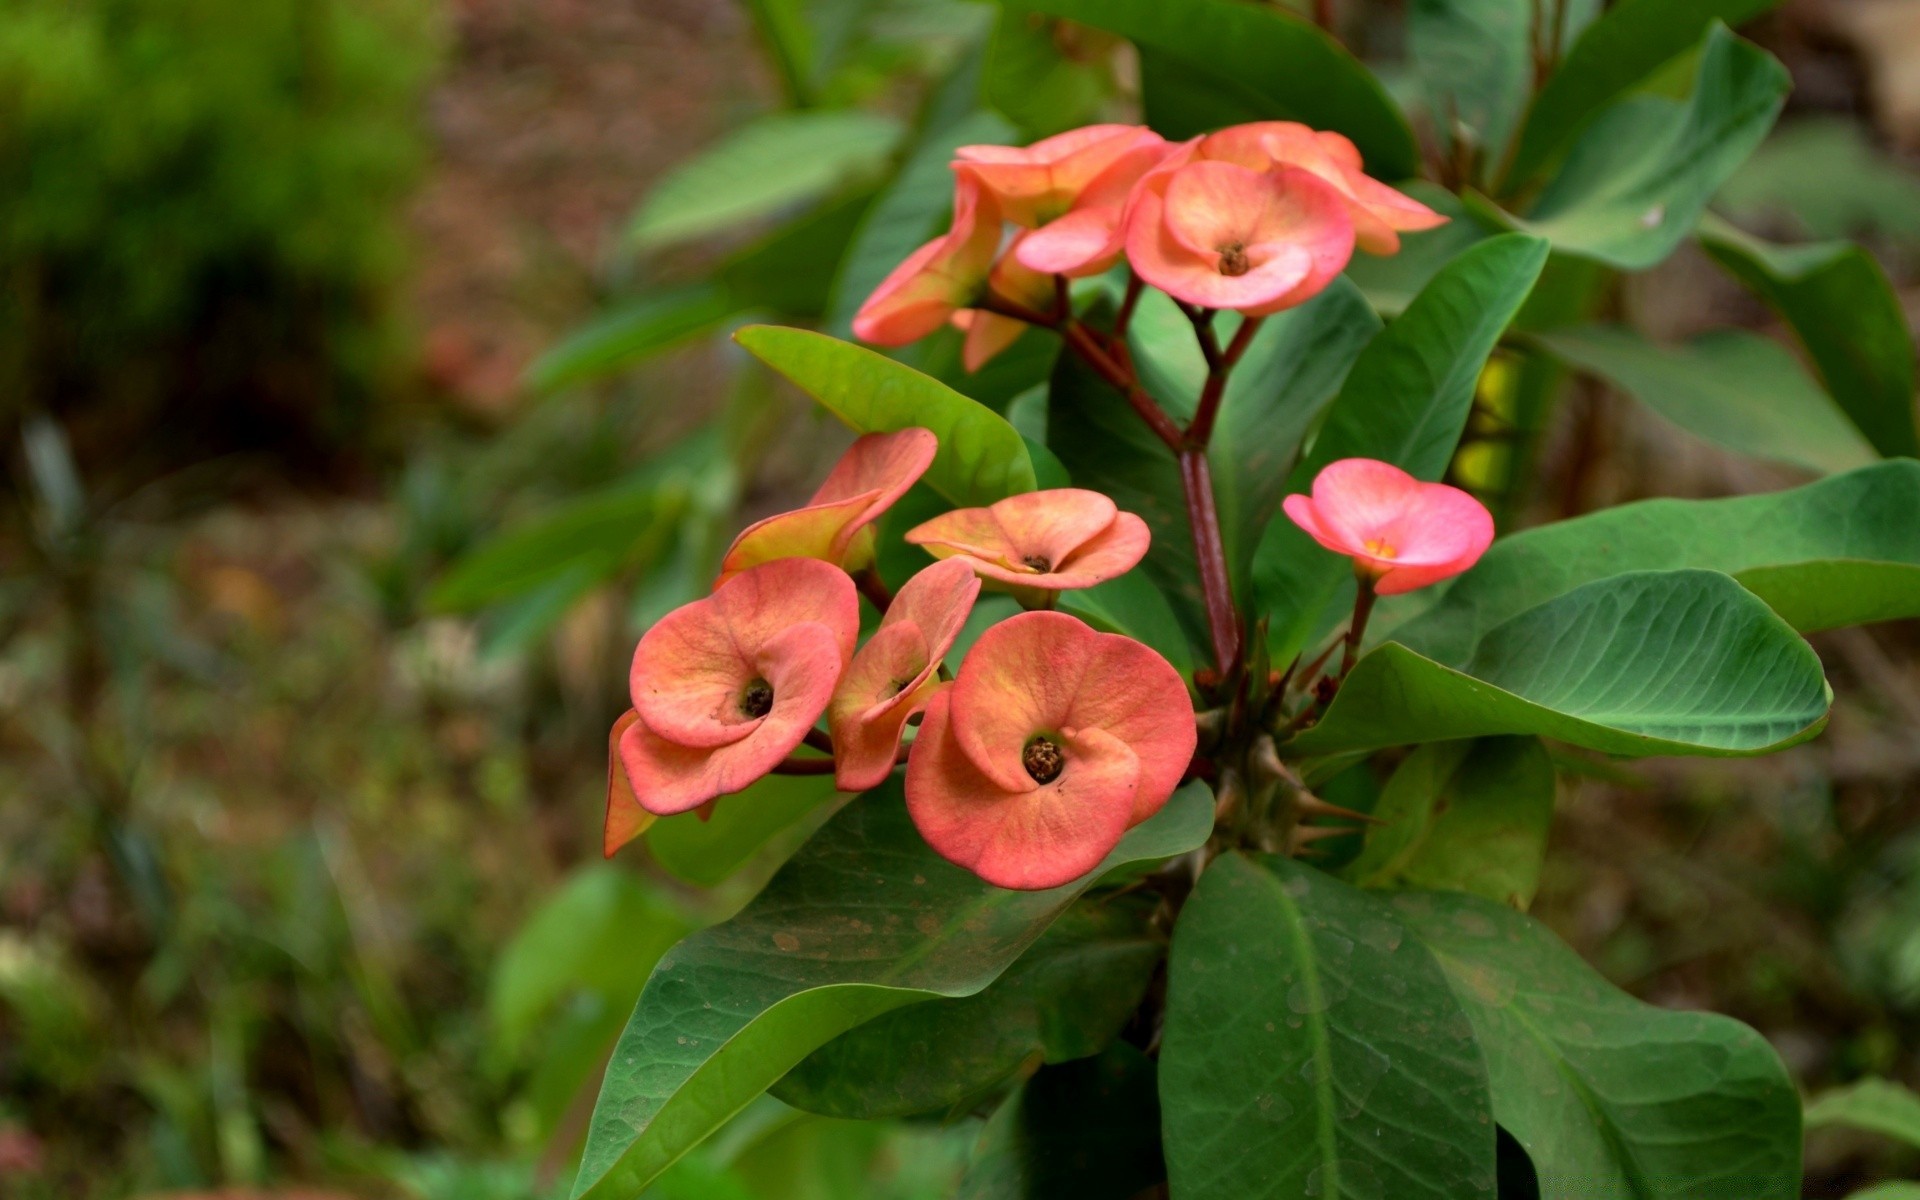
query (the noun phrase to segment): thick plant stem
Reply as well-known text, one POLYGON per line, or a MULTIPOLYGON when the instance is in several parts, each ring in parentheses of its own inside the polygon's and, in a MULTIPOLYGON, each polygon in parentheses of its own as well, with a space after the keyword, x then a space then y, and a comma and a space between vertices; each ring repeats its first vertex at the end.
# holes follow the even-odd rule
POLYGON ((1338 679, 1343 682, 1355 664, 1368 621, 1377 598, 1372 579, 1359 576, 1354 610, 1344 641, 1344 649, 1338 679))
POLYGON ((878 612, 884 615, 889 609, 892 599, 892 594, 880 576, 876 567, 870 566, 852 576, 858 591, 869 600, 878 612))
POLYGON ((1205 602, 1206 613, 1215 661, 1223 681, 1231 675, 1240 658, 1240 623, 1233 601, 1224 547, 1211 480, 1210 467, 1205 448, 1188 447, 1179 451, 1179 466, 1205 602))

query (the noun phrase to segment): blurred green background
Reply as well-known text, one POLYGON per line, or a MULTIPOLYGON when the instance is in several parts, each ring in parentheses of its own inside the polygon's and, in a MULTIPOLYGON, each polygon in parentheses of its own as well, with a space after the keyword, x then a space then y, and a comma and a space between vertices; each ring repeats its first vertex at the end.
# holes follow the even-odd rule
MULTIPOLYGON (((729 0, 0 0, 0 904, 0 1197, 86 1199, 161 1193, 509 1200, 564 1194, 606 1050, 656 956, 684 931, 728 914, 765 878, 778 843, 717 885, 657 845, 598 861, 606 729, 621 708, 630 645, 652 617, 699 591, 713 548, 741 521, 802 497, 846 438, 712 337, 610 372, 639 336, 663 344, 659 281, 682 281, 671 313, 699 315, 700 281, 782 214, 817 202, 825 227, 888 159, 901 126, 983 33, 991 13, 961 0, 828 0, 804 64, 766 52, 763 5, 729 0), (826 133, 820 170, 739 207, 675 204, 670 169, 751 120, 798 104, 860 114, 826 133)), ((1816 638, 1839 695, 1829 736, 1774 760, 1610 766, 1568 758, 1540 915, 1621 985, 1657 1003, 1728 1011, 1766 1032, 1811 1092, 1870 1073, 1920 1082, 1920 629, 1886 626, 1816 638)), ((1780 130, 1715 205, 1762 233, 1862 239, 1920 304, 1920 6, 1895 0, 1799 0, 1750 31, 1792 68, 1798 88, 1780 130)), ((802 1116, 766 1099, 655 1189, 670 1200, 946 1196, 979 1129, 975 1119, 869 1126, 802 1116)), ((1689 442, 1603 390, 1580 384, 1559 408, 1519 513, 1556 518, 1647 495, 1711 495, 1783 486, 1796 477, 1689 442)), ((1673 335, 1770 318, 1688 250, 1633 286, 1641 327, 1673 335)), ((1810 1144, 1809 1195, 1839 1195, 1859 1179, 1920 1172, 1884 1141, 1827 1131, 1810 1144)), ((1058 79, 1064 104, 1130 81, 1109 43, 1058 27, 1044 32, 1088 70, 1058 79)), ((1359 31, 1391 52, 1396 5, 1359 31)))

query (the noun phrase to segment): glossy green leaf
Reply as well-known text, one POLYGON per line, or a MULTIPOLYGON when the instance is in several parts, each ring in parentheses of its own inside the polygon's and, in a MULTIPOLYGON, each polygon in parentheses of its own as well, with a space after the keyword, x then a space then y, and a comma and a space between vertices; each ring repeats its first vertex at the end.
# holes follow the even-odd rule
POLYGON ((1500 734, 1533 734, 1623 756, 1673 754, 1738 755, 1768 752, 1811 737, 1821 729, 1831 697, 1815 652, 1767 606, 1724 574, 1701 570, 1627 573, 1585 584, 1491 628, 1457 670, 1391 642, 1362 656, 1322 720, 1290 742, 1295 754, 1310 756, 1371 750, 1393 745, 1500 734))
POLYGON ((1484 1053, 1491 1082, 1494 1118, 1524 1146, 1537 1172, 1542 1200, 1587 1200, 1598 1195, 1674 1200, 1724 1196, 1755 1200, 1788 1200, 1801 1194, 1799 1097, 1778 1056, 1758 1033, 1725 1017, 1649 1006, 1616 990, 1541 925, 1505 907, 1458 893, 1403 893, 1393 904, 1401 920, 1444 970, 1484 1053))
POLYGON ((1920 437, 1915 424, 1915 347, 1902 302, 1876 260, 1859 246, 1846 242, 1788 247, 1771 246, 1711 217, 1701 226, 1702 243, 1712 257, 1772 307, 1794 332, 1835 401, 1881 455, 1920 456, 1920 437))
POLYGON ((1481 161, 1497 164, 1532 94, 1535 23, 1542 10, 1531 0, 1411 0, 1407 15, 1408 52, 1436 126, 1477 146, 1481 161))
POLYGON ((1679 101, 1653 95, 1630 96, 1605 109, 1581 135, 1519 227, 1549 238, 1558 250, 1595 259, 1625 270, 1642 270, 1663 261, 1693 230, 1712 195, 1768 133, 1792 83, 1784 67, 1770 55, 1717 25, 1708 36, 1688 100, 1679 101))
POLYGON ((1228 853, 1213 861, 1182 910, 1170 953, 1166 1020, 1159 1063, 1166 1159, 1173 1195, 1193 1200, 1295 1200, 1300 1197, 1437 1200, 1494 1195, 1495 1147, 1484 1064, 1453 994, 1433 959, 1407 935, 1388 902, 1290 860, 1228 853))
POLYGON ((772 1091, 781 1100, 808 1111, 842 1118, 871 1119, 947 1111, 988 1093, 1026 1065, 1067 1062, 1097 1054, 1113 1041, 1139 1004, 1164 950, 1164 942, 1147 931, 1152 906, 1096 896, 1071 908, 989 988, 969 998, 931 1001, 891 1011, 827 1043, 788 1073, 772 1091))
MULTIPOLYGON (((1444 473, 1470 413, 1479 377, 1497 341, 1528 294, 1547 258, 1547 244, 1530 236, 1502 235, 1474 245, 1437 273, 1399 318, 1369 344, 1354 364, 1307 456, 1289 475, 1284 492, 1307 492, 1317 471, 1334 460, 1358 456, 1390 461, 1422 479, 1436 480, 1444 473)), ((1270 521, 1255 556, 1252 571, 1257 607, 1271 616, 1270 640, 1278 663, 1290 661, 1351 575, 1347 561, 1319 547, 1288 520, 1270 521)))
POLYGON ((1556 775, 1547 751, 1536 738, 1514 737, 1422 745, 1401 762, 1372 812, 1382 824, 1369 827, 1361 854, 1342 872, 1349 881, 1370 888, 1407 887, 1463 891, 1526 910, 1537 890, 1556 793, 1556 775))
POLYGON ((934 854, 912 828, 896 781, 851 803, 810 841, 737 918, 689 937, 665 957, 650 980, 608 1066, 573 1194, 603 1200, 630 1197, 819 1046, 849 1029, 906 1003, 973 995, 992 983, 1105 870, 1183 853, 1201 844, 1212 831, 1212 799, 1200 784, 1179 791, 1160 815, 1131 831, 1097 872, 1051 891, 1026 893, 993 888, 934 854))
POLYGON ((1401 234, 1401 251, 1392 255, 1355 254, 1345 272, 1378 313, 1389 318, 1400 315, 1441 269, 1470 247, 1490 236, 1489 229, 1469 213, 1457 195, 1428 181, 1412 181, 1401 190, 1449 218, 1448 223, 1431 230, 1401 234))
POLYGON ((771 844, 793 845, 790 838, 807 824, 806 818, 831 802, 836 795, 831 776, 769 776, 718 802, 709 818, 703 821, 697 813, 685 813, 655 821, 644 834, 652 857, 672 875, 695 886, 713 887, 728 879, 771 844))
POLYGON ((1870 464, 1878 457, 1859 431, 1805 372, 1787 348, 1743 330, 1715 330, 1683 346, 1657 346, 1629 329, 1611 326, 1589 326, 1536 336, 1535 340, 1565 363, 1608 380, 1680 428, 1723 447, 1742 453, 1823 473, 1840 472, 1870 464))
POLYGON ((1700 501, 1661 499, 1625 505, 1502 538, 1428 610, 1389 632, 1391 637, 1440 662, 1463 662, 1485 631, 1575 587, 1623 572, 1699 568, 1728 573, 1802 632, 1920 614, 1920 463, 1899 460, 1771 494, 1700 501))
POLYGON ((1080 1200, 1087 1197, 1138 1197, 1165 1180, 1154 1062, 1132 1046, 1120 1042, 1098 1057, 1043 1068, 995 1111, 984 1130, 957 1200, 1080 1200))
POLYGON ((592 321, 537 358, 526 372, 526 385, 538 392, 549 392, 612 375, 654 355, 714 329, 741 310, 741 306, 726 289, 713 282, 701 282, 647 295, 592 321))
POLYGON ((1396 180, 1419 172, 1418 147, 1406 120, 1373 75, 1331 37, 1313 25, 1267 7, 1222 0, 1186 0, 1176 5, 1159 0, 1016 0, 1025 9, 1106 29, 1200 74, 1215 76, 1260 98, 1265 119, 1291 119, 1345 134, 1359 146, 1370 172, 1396 180))
POLYGON ((1584 125, 1610 103, 1670 61, 1696 45, 1716 21, 1736 25, 1773 7, 1780 0, 1624 0, 1614 5, 1580 37, 1532 104, 1507 174, 1510 191, 1529 181, 1571 144, 1584 125))
POLYGON ((734 229, 825 194, 854 179, 877 172, 900 140, 904 127, 894 118, 876 113, 841 109, 769 114, 741 127, 669 173, 651 191, 627 230, 628 246, 637 251, 651 251, 671 244, 734 229))
POLYGON ((1081 618, 1096 629, 1128 636, 1155 649, 1183 675, 1190 678, 1194 665, 1194 649, 1168 599, 1150 580, 1145 571, 1136 570, 1096 586, 1060 593, 1058 608, 1081 618))
POLYGON ((774 326, 749 326, 735 334, 736 341, 770 367, 793 382, 858 432, 886 432, 923 425, 937 434, 940 449, 924 481, 956 505, 977 506, 1035 488, 1035 473, 1022 438, 1003 417, 931 378, 865 348, 810 331, 774 326))
POLYGON ((1866 1079, 1851 1085, 1822 1093, 1807 1104, 1804 1117, 1807 1127, 1841 1126, 1882 1134, 1920 1149, 1920 1095, 1900 1085, 1881 1079, 1866 1079))

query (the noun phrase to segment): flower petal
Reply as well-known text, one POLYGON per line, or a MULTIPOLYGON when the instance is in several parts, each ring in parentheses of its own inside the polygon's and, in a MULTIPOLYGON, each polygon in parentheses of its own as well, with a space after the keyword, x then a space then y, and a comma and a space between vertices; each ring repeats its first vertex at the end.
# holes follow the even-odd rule
POLYGON ((752 654, 789 626, 808 621, 821 623, 831 630, 841 648, 842 666, 851 658, 859 628, 859 598, 850 578, 841 570, 817 559, 788 557, 741 573, 715 591, 709 600, 722 611, 744 653, 752 654))
POLYGON ((771 516, 749 525, 735 539, 723 558, 717 587, 752 567, 788 559, 811 559, 837 565, 883 493, 873 490, 831 503, 815 504, 771 516))
POLYGON ((952 691, 956 740, 977 768, 1006 792, 1027 791, 1037 786, 1021 759, 1031 737, 1044 733, 1059 734, 1068 724, 1099 634, 1075 618, 1056 612, 1040 611, 1018 614, 985 631, 962 664, 952 691))
POLYGON ((638 712, 629 709, 612 726, 609 736, 609 756, 605 822, 603 834, 603 855, 609 859, 621 848, 642 834, 657 818, 639 805, 620 752, 620 744, 625 731, 639 720, 638 712))
POLYGON ((851 323, 854 334, 863 341, 879 345, 903 345, 937 331, 958 308, 970 306, 984 284, 1001 241, 1002 216, 998 206, 973 177, 961 173, 956 182, 953 223, 947 233, 923 245, 891 272, 865 301, 851 323))
POLYGON ((1079 691, 1068 715, 1068 736, 1096 730, 1121 740, 1139 760, 1139 783, 1128 826, 1135 825, 1157 813, 1185 775, 1198 743, 1191 699, 1180 673, 1152 648, 1124 636, 1095 633, 1079 691))
POLYGON ((890 774, 907 720, 921 707, 937 682, 932 679, 932 662, 926 637, 914 621, 902 621, 884 626, 859 650, 836 691, 828 710, 829 728, 834 742, 837 788, 858 793, 879 785, 890 774))

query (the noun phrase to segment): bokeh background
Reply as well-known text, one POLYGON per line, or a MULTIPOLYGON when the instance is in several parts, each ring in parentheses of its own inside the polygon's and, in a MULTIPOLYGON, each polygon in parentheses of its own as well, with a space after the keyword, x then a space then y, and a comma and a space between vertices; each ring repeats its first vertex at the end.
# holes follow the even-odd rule
MULTIPOLYGON (((516 1200, 564 1194, 605 1053, 656 955, 685 930, 726 915, 766 877, 779 843, 715 888, 688 854, 632 849, 611 867, 598 859, 606 729, 620 709, 630 645, 652 617, 698 591, 716 536, 805 494, 846 438, 716 336, 673 336, 703 281, 773 220, 750 204, 662 232, 657 184, 727 133, 798 102, 872 115, 841 132, 865 148, 759 208, 832 210, 883 168, 896 130, 985 32, 991 12, 965 0, 822 0, 810 76, 769 54, 748 0, 4 0, 0 24, 0 1198, 80 1200, 154 1194, 516 1200)), ((1827 737, 1768 761, 1607 765, 1567 758, 1540 915, 1623 987, 1658 1003, 1728 1012, 1764 1030, 1810 1092, 1869 1073, 1920 1083, 1920 631, 1909 623, 1818 636, 1838 699, 1827 737)), ((1920 2, 1791 0, 1748 31, 1791 67, 1798 86, 1781 127, 1715 206, 1762 234, 1862 239, 1920 309, 1920 2)), ((766 1101, 655 1188, 670 1200, 945 1196, 978 1128, 967 1114, 925 1124, 855 1125, 801 1116, 766 1101)), ((1794 475, 1724 455, 1584 384, 1562 398, 1510 527, 1651 495, 1716 495, 1792 484, 1794 475)), ((1689 251, 1634 285, 1632 317, 1658 336, 1769 319, 1689 251)), ((1857 1180, 1920 1172, 1884 1142, 1825 1132, 1810 1144, 1808 1195, 1840 1195, 1857 1180)), ((1126 104, 1129 68, 1110 45, 1055 27, 1050 36, 1126 104)), ((1395 4, 1355 8, 1353 36, 1392 56, 1395 4)), ((1464 456, 1502 453, 1499 414, 1489 414, 1464 456)))

